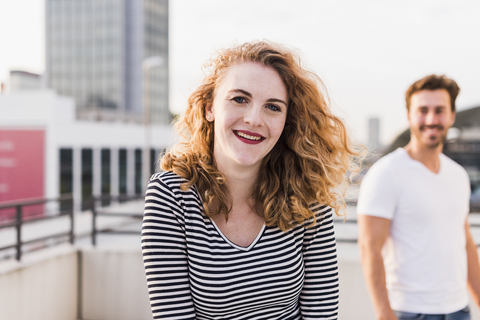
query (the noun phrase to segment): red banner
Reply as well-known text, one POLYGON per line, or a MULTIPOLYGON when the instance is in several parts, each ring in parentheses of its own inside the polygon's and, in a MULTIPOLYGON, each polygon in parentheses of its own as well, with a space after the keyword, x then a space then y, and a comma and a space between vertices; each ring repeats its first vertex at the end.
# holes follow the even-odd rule
MULTIPOLYGON (((26 130, 0 129, 0 205, 5 201, 21 200, 29 198, 44 197, 45 161, 45 134, 44 130, 26 130)), ((43 205, 25 206, 23 214, 24 217, 43 214, 43 205)), ((10 220, 16 212, 13 208, 12 210, 0 210, 0 220, 10 220)))

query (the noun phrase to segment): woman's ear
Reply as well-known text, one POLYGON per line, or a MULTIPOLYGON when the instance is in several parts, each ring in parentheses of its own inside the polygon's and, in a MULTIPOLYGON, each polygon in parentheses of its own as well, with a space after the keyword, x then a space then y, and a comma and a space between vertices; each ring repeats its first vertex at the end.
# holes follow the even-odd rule
POLYGON ((205 111, 205 117, 209 122, 213 122, 214 120, 213 104, 209 102, 209 103, 206 104, 205 111))

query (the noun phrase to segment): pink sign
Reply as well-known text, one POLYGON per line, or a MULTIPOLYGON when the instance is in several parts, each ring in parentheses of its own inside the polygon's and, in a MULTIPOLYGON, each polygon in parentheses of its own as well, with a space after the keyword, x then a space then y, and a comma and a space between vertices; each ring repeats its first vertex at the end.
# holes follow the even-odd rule
MULTIPOLYGON (((31 198, 44 197, 44 182, 45 176, 44 172, 45 152, 45 134, 44 130, 28 130, 0 129, 0 205, 6 201, 21 200, 31 198)), ((24 217, 43 214, 43 205, 37 205, 24 207, 24 217)), ((0 210, 0 220, 12 219, 16 210, 0 210)))

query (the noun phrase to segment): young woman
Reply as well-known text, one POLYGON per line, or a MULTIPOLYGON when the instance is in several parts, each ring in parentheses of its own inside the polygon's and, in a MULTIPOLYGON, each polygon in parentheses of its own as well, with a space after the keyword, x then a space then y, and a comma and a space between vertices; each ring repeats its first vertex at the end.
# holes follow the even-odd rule
POLYGON ((210 62, 210 72, 190 97, 187 110, 176 126, 182 138, 162 159, 161 168, 166 171, 153 176, 147 189, 142 238, 142 246, 152 311, 155 319, 337 319, 338 303, 338 276, 335 241, 332 216, 344 206, 341 189, 345 186, 347 170, 352 170, 352 158, 359 156, 351 147, 343 122, 331 113, 318 77, 302 68, 298 57, 285 47, 264 41, 233 47, 220 52, 210 62))

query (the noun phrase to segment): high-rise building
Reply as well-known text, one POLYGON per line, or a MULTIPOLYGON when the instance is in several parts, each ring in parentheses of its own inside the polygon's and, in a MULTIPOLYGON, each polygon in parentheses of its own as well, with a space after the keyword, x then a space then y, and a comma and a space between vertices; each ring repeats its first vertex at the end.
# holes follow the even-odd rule
POLYGON ((368 121, 368 147, 373 149, 381 146, 380 139, 380 120, 377 118, 369 118, 368 121))
POLYGON ((170 115, 168 107, 168 0, 46 0, 46 84, 61 94, 75 97, 78 118, 90 118, 117 119, 126 115, 141 120, 146 101, 150 106, 151 122, 166 123, 170 121, 170 115), (144 60, 153 56, 158 57, 156 65, 147 70, 141 68, 144 60))

